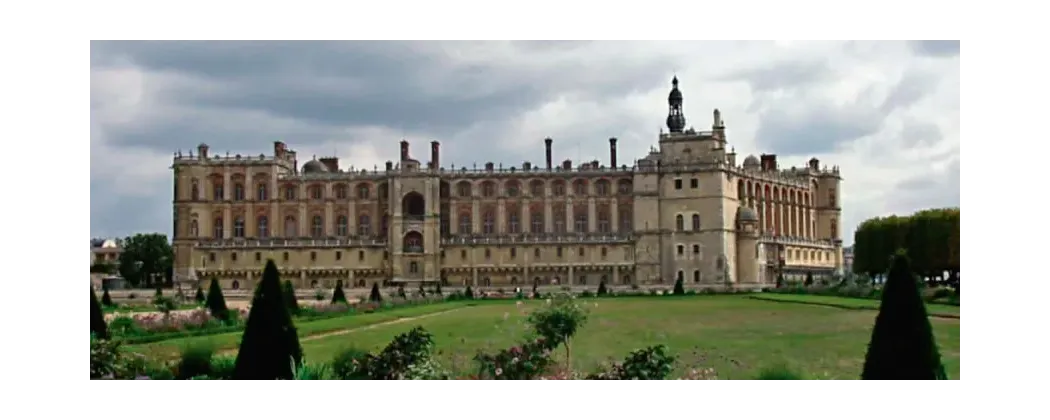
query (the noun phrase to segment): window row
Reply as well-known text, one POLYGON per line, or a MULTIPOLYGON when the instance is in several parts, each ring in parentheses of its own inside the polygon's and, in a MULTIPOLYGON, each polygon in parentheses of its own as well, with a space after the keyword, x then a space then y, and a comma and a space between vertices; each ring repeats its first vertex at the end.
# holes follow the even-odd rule
MULTIPOLYGON (((265 216, 257 216, 254 235, 250 235, 246 230, 246 226, 244 217, 238 217, 233 220, 231 238, 242 238, 250 236, 258 238, 267 238, 272 235, 269 217, 265 216)), ((326 237, 324 218, 316 214, 310 221, 308 236, 319 238, 326 237)), ((287 216, 284 220, 282 233, 284 237, 300 237, 298 219, 293 216, 287 216)), ((369 215, 360 215, 356 227, 356 235, 371 235, 373 231, 372 221, 369 215)), ((349 236, 349 218, 344 215, 340 215, 335 218, 334 231, 335 236, 349 236)), ((225 238, 225 221, 222 217, 218 217, 213 220, 211 236, 217 239, 225 238)), ((199 224, 197 220, 190 220, 189 235, 193 237, 201 236, 199 230, 199 224)), ((387 221, 384 216, 379 231, 386 231, 387 221)))
MULTIPOLYGON (((515 197, 522 195, 522 182, 515 180, 501 182, 486 180, 479 184, 479 192, 481 197, 494 197, 498 196, 515 197)), ((613 194, 611 181, 604 179, 600 179, 592 183, 588 180, 578 179, 571 182, 573 194, 578 196, 589 195, 607 196, 613 194)), ((533 180, 528 183, 529 192, 530 196, 547 196, 548 182, 541 180, 533 180)), ((468 181, 458 181, 455 186, 457 197, 473 197, 475 193, 474 184, 468 181)), ((566 195, 567 182, 561 180, 549 181, 550 195, 555 196, 562 196, 566 195)), ((632 180, 622 179, 616 182, 616 194, 631 194, 633 190, 632 180)), ((442 183, 441 197, 447 197, 451 195, 445 189, 448 184, 442 183)))
MULTIPOLYGON (((343 251, 330 251, 334 253, 334 259, 337 261, 342 261, 343 255, 343 251)), ((208 255, 208 262, 213 263, 217 261, 217 254, 211 251, 208 255)), ((366 257, 366 252, 362 250, 357 252, 358 261, 365 261, 366 257)), ((230 252, 229 257, 230 261, 234 262, 238 261, 238 252, 230 252)), ((254 262, 262 262, 262 252, 254 252, 254 262)), ((311 251, 309 254, 310 261, 316 261, 318 257, 318 251, 311 251)), ((286 262, 290 260, 290 252, 282 252, 282 261, 286 262)), ((383 251, 383 260, 387 260, 389 257, 389 251, 383 251)))
MULTIPOLYGON (((223 183, 218 181, 212 185, 211 193, 211 199, 215 201, 223 201, 229 199, 235 201, 242 201, 247 199, 244 183, 234 183, 231 197, 227 197, 223 183)), ((299 200, 299 186, 293 185, 282 185, 279 197, 285 200, 299 200)), ((306 188, 306 198, 318 200, 325 198, 325 191, 323 185, 311 185, 306 188)), ((255 194, 252 200, 270 200, 269 183, 258 183, 255 187, 255 194)), ((347 184, 338 184, 333 187, 333 198, 338 199, 350 199, 350 190, 347 184)), ((358 199, 372 199, 372 187, 367 184, 358 184, 354 195, 358 199)), ((191 186, 190 199, 194 201, 201 201, 201 189, 197 180, 193 180, 191 186)))
MULTIPOLYGON (((510 259, 516 259, 518 255, 517 248, 508 248, 505 255, 510 259)), ((558 247, 554 249, 556 258, 563 258, 566 252, 564 247, 558 247)), ((541 248, 532 248, 533 259, 541 259, 543 254, 541 248)), ((580 247, 575 254, 576 257, 584 258, 588 255, 585 248, 580 247)), ((484 260, 491 260, 493 254, 492 249, 485 248, 484 251, 484 260)), ((599 255, 601 259, 605 259, 608 255, 608 250, 606 246, 599 249, 599 255)), ((625 247, 625 258, 629 259, 633 258, 633 249, 629 247, 625 247)), ((465 261, 469 259, 467 250, 460 250, 460 260, 465 261)), ((446 259, 446 254, 443 249, 440 254, 441 259, 446 259)))
MULTIPOLYGON (((700 217, 699 213, 692 213, 691 220, 690 231, 700 231, 701 228, 700 223, 700 217)), ((681 232, 686 231, 685 224, 685 217, 681 214, 677 214, 675 221, 675 230, 681 232)))
MULTIPOLYGON (((552 218, 551 231, 555 233, 567 233, 567 226, 571 223, 574 232, 587 233, 613 233, 613 226, 610 213, 605 212, 598 212, 595 227, 591 230, 589 215, 585 210, 574 214, 572 219, 568 219, 565 210, 552 211, 552 218)), ((531 213, 527 225, 516 211, 505 216, 505 223, 499 231, 503 233, 517 234, 522 233, 546 233, 548 226, 545 220, 545 216, 542 212, 531 213)), ((463 213, 458 217, 456 234, 497 234, 497 216, 495 211, 482 213, 480 232, 475 232, 472 214, 468 213, 463 213)), ((632 228, 632 222, 631 211, 625 208, 618 211, 618 232, 630 232, 632 228)), ((449 221, 444 215, 441 220, 441 230, 444 235, 451 234, 449 221)))

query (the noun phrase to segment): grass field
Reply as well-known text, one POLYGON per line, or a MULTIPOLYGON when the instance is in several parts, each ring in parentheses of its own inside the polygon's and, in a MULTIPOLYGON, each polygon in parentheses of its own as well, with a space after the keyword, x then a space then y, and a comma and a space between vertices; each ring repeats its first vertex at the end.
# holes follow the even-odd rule
MULTIPOLYGON (((855 379, 859 376, 876 311, 843 309, 801 303, 764 301, 742 296, 687 296, 683 297, 642 297, 583 300, 591 307, 591 317, 586 325, 572 341, 573 367, 586 372, 594 371, 602 362, 623 359, 630 351, 650 345, 664 344, 686 364, 714 367, 722 379, 752 379, 762 367, 785 364, 813 378, 855 379)), ((312 363, 329 361, 340 349, 351 346, 371 350, 381 349, 396 335, 420 324, 434 335, 438 359, 446 366, 462 374, 473 371, 471 359, 479 349, 498 349, 513 345, 524 333, 523 316, 514 302, 488 302, 473 307, 457 302, 305 323, 298 326, 306 359, 312 363), (388 323, 394 319, 427 315, 431 316, 398 323, 388 323)), ((931 318, 940 350, 950 378, 959 379, 959 319, 931 318)), ((225 349, 235 348, 239 337, 237 333, 168 341, 135 347, 142 353, 172 355, 191 342, 211 342, 225 349)), ((877 307, 877 301, 817 296, 793 296, 775 295, 777 299, 818 299, 823 303, 877 307)), ((955 310, 958 315, 958 308, 931 304, 930 313, 955 310)), ((540 305, 543 301, 525 301, 524 307, 540 305)), ((557 360, 564 361, 564 354, 560 348, 557 360)))

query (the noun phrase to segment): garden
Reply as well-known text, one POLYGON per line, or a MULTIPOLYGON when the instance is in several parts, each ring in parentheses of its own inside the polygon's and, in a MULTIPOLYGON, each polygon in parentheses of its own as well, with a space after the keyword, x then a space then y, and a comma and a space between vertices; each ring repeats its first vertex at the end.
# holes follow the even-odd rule
POLYGON ((677 379, 940 379, 959 377, 959 306, 926 301, 906 256, 898 254, 878 295, 862 299, 814 293, 721 294, 686 291, 679 283, 670 292, 611 291, 601 284, 595 292, 577 296, 567 293, 540 293, 536 290, 495 296, 467 291, 445 294, 438 290, 390 293, 383 297, 377 286, 366 302, 348 304, 337 286, 331 300, 315 307, 300 307, 270 261, 246 314, 222 309, 218 287, 213 283, 200 308, 181 318, 163 312, 146 320, 104 320, 100 303, 92 289, 91 378, 96 379, 677 379))

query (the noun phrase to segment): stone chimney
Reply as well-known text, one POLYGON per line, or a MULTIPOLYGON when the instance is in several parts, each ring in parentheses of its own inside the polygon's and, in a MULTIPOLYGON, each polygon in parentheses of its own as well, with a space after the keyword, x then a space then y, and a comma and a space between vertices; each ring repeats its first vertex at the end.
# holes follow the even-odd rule
POLYGON ((439 162, 440 156, 439 149, 441 144, 437 141, 431 141, 431 167, 436 170, 440 168, 439 162))
POLYGON ((611 167, 615 169, 617 166, 617 138, 611 137, 609 138, 610 152, 610 163, 611 167))
POLYGON ((400 160, 403 161, 409 160, 409 144, 406 140, 402 140, 400 143, 400 160))
POLYGON ((548 170, 552 170, 552 146, 553 140, 549 137, 545 139, 546 161, 546 166, 548 170))

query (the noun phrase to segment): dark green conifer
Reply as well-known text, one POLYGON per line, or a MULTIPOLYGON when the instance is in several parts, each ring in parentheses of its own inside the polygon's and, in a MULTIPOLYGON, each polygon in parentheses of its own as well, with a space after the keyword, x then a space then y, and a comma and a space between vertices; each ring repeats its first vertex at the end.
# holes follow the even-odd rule
POLYGON ((474 299, 474 293, 471 286, 469 285, 468 285, 464 294, 465 298, 468 299, 474 299))
POLYGON ((382 296, 379 287, 379 283, 374 283, 370 293, 369 300, 371 302, 382 302, 382 296))
POLYGON ((684 281, 680 278, 678 279, 677 279, 674 285, 673 292, 674 295, 683 295, 685 294, 684 287, 684 281))
POLYGON ((804 282, 804 285, 808 287, 813 285, 814 281, 812 272, 807 272, 804 282))
POLYGON ((91 288, 91 304, 90 313, 91 332, 97 339, 108 339, 109 337, 107 329, 107 325, 100 305, 93 288, 91 288))
POLYGON ((336 303, 340 303, 347 304, 347 299, 344 293, 342 279, 338 280, 334 289, 332 298, 331 303, 335 304, 336 303))
POLYGON ((198 287, 196 291, 195 300, 198 304, 202 304, 207 301, 206 300, 206 296, 202 288, 201 288, 199 284, 198 287))
POLYGON ((294 315, 298 315, 300 313, 300 309, 294 286, 292 282, 290 280, 283 282, 283 295, 285 302, 290 314, 294 315))
POLYGON ((297 336, 297 332, 287 308, 277 268, 273 260, 268 260, 260 282, 255 292, 235 363, 233 380, 257 380, 294 379, 295 368, 302 365, 302 350, 297 336))
POLYGON ((608 294, 608 291, 606 287, 605 281, 601 281, 598 288, 597 293, 598 296, 604 296, 608 294))
POLYGON ((101 304, 106 307, 110 307, 115 306, 110 295, 108 287, 103 283, 103 293, 101 301, 101 304))
POLYGON ((867 380, 924 380, 947 379, 940 357, 926 309, 905 252, 899 251, 894 257, 883 291, 880 307, 869 344, 861 378, 867 380))
POLYGON ((218 279, 214 277, 211 280, 208 293, 206 300, 206 305, 212 317, 222 321, 226 321, 229 320, 230 314, 225 301, 218 279))
POLYGON ((440 281, 436 286, 435 292, 438 296, 442 296, 443 294, 441 286, 441 285, 440 281))
POLYGON ((784 285, 784 279, 782 271, 781 273, 778 273, 776 280, 776 288, 782 288, 784 285))

